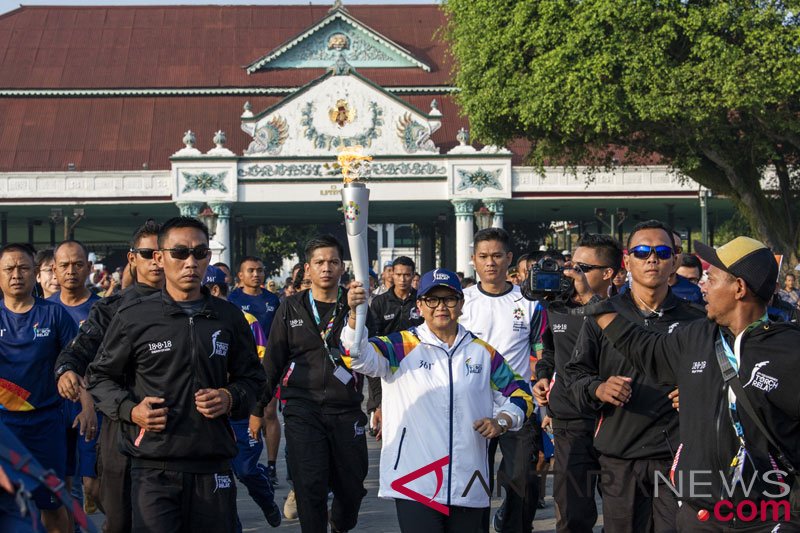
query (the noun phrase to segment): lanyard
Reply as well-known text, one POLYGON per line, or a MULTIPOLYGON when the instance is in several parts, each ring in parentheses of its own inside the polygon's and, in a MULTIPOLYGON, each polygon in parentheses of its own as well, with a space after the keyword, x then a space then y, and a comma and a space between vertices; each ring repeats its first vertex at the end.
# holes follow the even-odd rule
MULTIPOLYGON (((333 328, 334 322, 336 315, 336 306, 341 296, 341 288, 339 288, 337 296, 337 302, 334 306, 332 315, 324 331, 320 332, 321 338, 326 349, 327 355, 335 367, 338 366, 335 359, 331 353, 331 351, 328 347, 327 340, 333 328)), ((321 319, 311 290, 308 291, 310 304, 317 327, 321 324, 321 319)))
MULTIPOLYGON (((739 441, 739 448, 732 460, 730 466, 733 470, 734 479, 741 477, 743 468, 748 454, 745 445, 743 428, 737 410, 735 400, 728 403, 731 422, 734 430, 739 441)), ((733 350, 730 346, 720 330, 719 337, 726 356, 734 370, 738 372, 739 367, 739 363, 733 350)))

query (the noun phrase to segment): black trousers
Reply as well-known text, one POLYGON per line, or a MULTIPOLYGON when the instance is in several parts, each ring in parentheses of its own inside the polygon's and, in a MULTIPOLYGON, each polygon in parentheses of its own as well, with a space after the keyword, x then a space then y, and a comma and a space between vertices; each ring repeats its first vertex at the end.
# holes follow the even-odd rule
POLYGON ((329 486, 334 496, 331 508, 330 522, 333 531, 347 531, 355 528, 362 499, 366 494, 364 483, 368 468, 368 461, 365 429, 367 422, 366 415, 359 410, 338 414, 325 414, 307 407, 289 403, 284 410, 285 432, 288 465, 292 473, 301 529, 303 533, 324 533, 328 531, 328 514, 327 499, 329 486))
POLYGON ((577 420, 563 421, 554 419, 552 423, 554 436, 554 463, 553 494, 556 505, 556 532, 561 533, 591 533, 598 517, 595 495, 600 469, 597 453, 593 445, 593 423, 589 420, 577 420))
POLYGON ((658 487, 658 497, 654 497, 655 493, 655 472, 659 471, 667 480, 672 462, 668 459, 638 459, 626 460, 600 455, 601 474, 600 481, 602 491, 604 531, 608 533, 673 533, 677 531, 676 518, 678 511, 678 503, 674 493, 661 482, 658 487))
POLYGON ((236 489, 231 470, 209 474, 199 474, 152 468, 139 468, 133 465, 131 469, 133 518, 133 533, 192 533, 200 531, 212 531, 216 533, 235 533, 237 519, 236 504, 236 489))
POLYGON ((402 533, 483 533, 487 531, 482 524, 482 517, 487 509, 481 508, 473 508, 452 506, 448 507, 450 515, 445 515, 416 501, 397 499, 395 501, 399 525, 402 533))
MULTIPOLYGON (((770 533, 774 531, 778 533, 800 533, 800 516, 792 515, 790 522, 781 522, 779 528, 777 522, 760 522, 760 516, 751 522, 722 522, 715 519, 713 515, 703 522, 697 517, 698 510, 684 502, 681 506, 677 518, 677 528, 680 533, 770 533)), ((732 513, 726 508, 726 516, 732 513)))
MULTIPOLYGON (((530 533, 535 516, 539 497, 539 477, 536 470, 541 432, 535 416, 524 423, 518 431, 510 431, 490 441, 488 450, 490 489, 494 493, 494 456, 499 445, 502 457, 497 476, 497 481, 505 490, 505 494, 502 533, 530 533)), ((488 529, 490 518, 490 509, 486 509, 484 515, 484 526, 488 529)))
POLYGON ((98 443, 96 472, 98 476, 100 504, 105 516, 105 522, 103 528, 104 533, 130 533, 132 525, 130 459, 119 451, 118 443, 120 428, 120 422, 105 417, 101 426, 98 443))

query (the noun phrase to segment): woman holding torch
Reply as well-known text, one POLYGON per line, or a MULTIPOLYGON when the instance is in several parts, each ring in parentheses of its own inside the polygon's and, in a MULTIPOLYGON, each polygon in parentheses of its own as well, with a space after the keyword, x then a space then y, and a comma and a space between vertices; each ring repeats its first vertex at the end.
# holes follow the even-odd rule
POLYGON ((405 533, 481 532, 483 511, 490 505, 490 497, 475 473, 488 480, 487 440, 508 431, 517 431, 534 409, 529 387, 506 363, 499 353, 457 323, 464 302, 462 288, 455 273, 439 268, 425 274, 420 281, 417 304, 425 323, 415 328, 367 340, 364 326, 358 331, 356 309, 367 301, 367 291, 356 281, 348 294, 349 318, 340 336, 352 370, 383 379, 383 445, 381 453, 379 497, 395 499, 400 529, 405 533))

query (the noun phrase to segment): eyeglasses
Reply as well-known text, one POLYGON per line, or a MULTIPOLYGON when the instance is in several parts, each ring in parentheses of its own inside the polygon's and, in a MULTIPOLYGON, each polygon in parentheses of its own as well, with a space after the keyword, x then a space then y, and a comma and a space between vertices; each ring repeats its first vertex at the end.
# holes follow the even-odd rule
POLYGON ((445 307, 449 308, 453 308, 457 305, 461 298, 457 296, 446 296, 444 297, 432 296, 420 298, 429 308, 434 309, 438 307, 440 303, 444 303, 445 307))
POLYGON ((131 248, 130 251, 131 253, 138 254, 144 259, 150 260, 153 259, 153 254, 155 250, 147 248, 131 248))
POLYGON ((595 265, 583 263, 576 263, 576 265, 583 273, 588 272, 592 270, 602 269, 606 269, 611 268, 611 267, 599 265, 595 265))
POLYGON ((203 246, 194 248, 180 247, 166 249, 162 249, 161 251, 170 252, 171 258, 179 260, 184 260, 188 259, 190 255, 194 257, 197 260, 205 259, 211 252, 210 248, 203 246))
POLYGON ((659 260, 669 260, 673 255, 673 250, 670 246, 662 245, 654 246, 640 245, 630 249, 629 253, 639 260, 647 260, 654 252, 659 260))

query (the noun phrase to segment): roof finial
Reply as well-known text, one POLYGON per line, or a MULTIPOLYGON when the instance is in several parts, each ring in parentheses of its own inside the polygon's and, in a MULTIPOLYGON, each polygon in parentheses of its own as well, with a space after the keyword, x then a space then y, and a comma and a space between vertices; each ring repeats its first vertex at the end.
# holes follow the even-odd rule
POLYGON ((342 0, 335 0, 335 1, 329 10, 329 13, 332 12, 339 10, 344 11, 348 11, 344 8, 342 0))
POLYGON ((465 146, 469 144, 469 131, 463 127, 459 129, 457 136, 457 140, 461 146, 465 146))
POLYGON ((182 140, 186 147, 187 148, 194 148, 194 147, 196 140, 195 134, 190 130, 186 131, 182 140))

